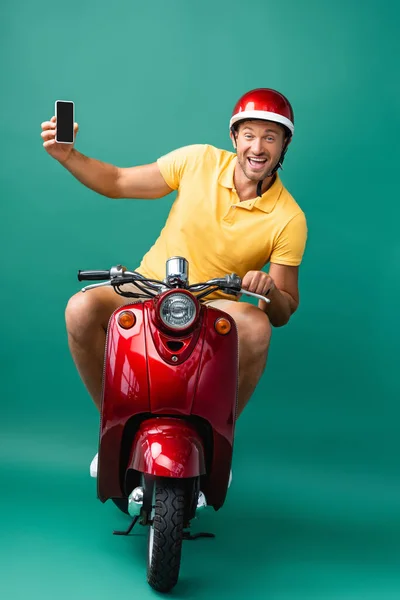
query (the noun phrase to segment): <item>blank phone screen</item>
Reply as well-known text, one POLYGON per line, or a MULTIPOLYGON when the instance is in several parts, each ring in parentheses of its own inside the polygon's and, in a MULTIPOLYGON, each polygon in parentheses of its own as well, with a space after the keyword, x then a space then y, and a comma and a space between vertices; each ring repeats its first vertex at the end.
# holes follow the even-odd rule
POLYGON ((56 126, 57 130, 57 140, 63 142, 68 142, 73 143, 74 139, 74 127, 73 102, 57 102, 57 112, 56 116, 57 120, 56 126))

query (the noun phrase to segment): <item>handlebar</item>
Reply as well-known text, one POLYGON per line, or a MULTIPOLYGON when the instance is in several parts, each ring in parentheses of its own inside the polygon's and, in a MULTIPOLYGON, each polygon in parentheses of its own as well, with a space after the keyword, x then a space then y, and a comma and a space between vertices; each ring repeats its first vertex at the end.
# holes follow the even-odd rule
POLYGON ((79 270, 78 273, 78 280, 81 281, 91 280, 95 281, 104 280, 110 279, 110 271, 104 270, 103 272, 102 270, 98 271, 87 270, 85 271, 79 270))
MULTIPOLYGON (((127 269, 121 265, 117 265, 109 270, 100 270, 96 271, 92 270, 78 270, 78 281, 98 281, 103 280, 103 283, 99 283, 82 288, 82 292, 92 288, 109 285, 113 286, 119 294, 131 297, 151 297, 163 290, 174 289, 167 281, 160 281, 146 278, 139 273, 127 271, 127 269), (134 283, 143 294, 118 291, 118 286, 126 284, 124 283, 134 283)), ((233 295, 245 294, 270 303, 270 299, 264 296, 242 289, 242 279, 236 274, 227 275, 223 278, 215 278, 203 283, 193 284, 185 288, 193 293, 199 293, 198 298, 206 296, 217 288, 225 293, 233 295), (208 291, 207 288, 215 288, 208 291)))

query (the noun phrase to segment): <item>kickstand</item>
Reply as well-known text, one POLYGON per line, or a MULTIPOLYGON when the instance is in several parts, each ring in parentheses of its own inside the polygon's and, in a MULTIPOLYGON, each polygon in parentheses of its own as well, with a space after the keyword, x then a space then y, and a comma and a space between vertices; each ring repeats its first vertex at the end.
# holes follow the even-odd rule
POLYGON ((139 518, 139 516, 135 516, 132 521, 132 522, 126 531, 120 531, 116 530, 112 533, 115 535, 119 535, 128 536, 139 518))
POLYGON ((215 538, 215 534, 210 533, 206 533, 202 532, 203 533, 197 533, 192 535, 189 531, 185 531, 184 533, 183 531, 183 539, 186 540, 193 540, 197 539, 201 537, 210 538, 215 538))

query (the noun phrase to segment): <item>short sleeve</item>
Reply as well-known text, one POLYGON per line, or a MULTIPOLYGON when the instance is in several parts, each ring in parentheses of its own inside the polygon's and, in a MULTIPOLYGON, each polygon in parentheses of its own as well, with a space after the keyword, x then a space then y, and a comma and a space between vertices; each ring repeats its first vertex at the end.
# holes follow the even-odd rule
POLYGON ((189 145, 176 149, 161 157, 157 161, 158 166, 163 177, 168 186, 173 190, 177 190, 179 186, 180 182, 184 175, 186 169, 191 169, 203 155, 206 150, 206 145, 189 145))
POLYGON ((304 212, 298 213, 288 222, 279 235, 274 245, 270 258, 270 262, 276 264, 292 266, 297 266, 301 264, 306 245, 308 233, 306 218, 304 212))

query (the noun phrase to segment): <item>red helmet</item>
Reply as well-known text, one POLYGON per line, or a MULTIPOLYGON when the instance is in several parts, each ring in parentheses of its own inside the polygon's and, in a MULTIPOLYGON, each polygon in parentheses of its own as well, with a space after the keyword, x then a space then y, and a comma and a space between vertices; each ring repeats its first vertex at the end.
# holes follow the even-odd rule
POLYGON ((289 130, 291 135, 294 133, 294 116, 292 107, 287 98, 280 93, 272 89, 266 88, 259 88, 250 91, 243 95, 235 105, 230 122, 230 127, 239 121, 251 119, 259 119, 273 121, 282 124, 289 130))

